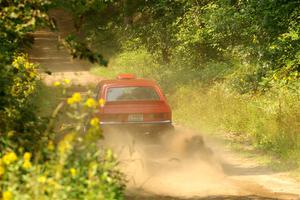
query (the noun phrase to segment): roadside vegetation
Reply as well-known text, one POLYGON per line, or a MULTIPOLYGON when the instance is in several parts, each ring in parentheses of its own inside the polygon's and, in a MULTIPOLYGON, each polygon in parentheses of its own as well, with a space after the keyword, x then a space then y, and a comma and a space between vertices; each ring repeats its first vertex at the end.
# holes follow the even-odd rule
MULTIPOLYGON (((4 200, 47 199, 75 199, 97 199, 108 200, 123 199, 124 183, 124 175, 119 172, 117 162, 112 151, 99 145, 97 141, 102 139, 101 131, 98 119, 91 117, 101 103, 97 102, 92 98, 92 94, 83 97, 80 93, 69 94, 68 90, 71 84, 69 79, 54 83, 53 87, 46 86, 42 83, 39 66, 30 62, 26 53, 26 49, 30 48, 34 40, 31 33, 40 28, 46 28, 55 31, 55 23, 48 15, 48 10, 55 6, 51 1, 43 0, 5 1, 0 1, 0 39, 1 43, 0 50, 0 199, 4 200)), ((95 54, 90 59, 101 59, 99 55, 95 54)), ((74 49, 74 56, 79 56, 74 49)))

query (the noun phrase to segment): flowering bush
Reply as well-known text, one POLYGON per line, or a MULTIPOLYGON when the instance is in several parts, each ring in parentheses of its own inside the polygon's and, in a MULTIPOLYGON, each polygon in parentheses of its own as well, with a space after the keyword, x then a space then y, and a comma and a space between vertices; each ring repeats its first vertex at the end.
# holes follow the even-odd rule
POLYGON ((40 164, 32 162, 30 153, 25 152, 23 156, 18 156, 13 152, 8 152, 2 156, 0 164, 0 173, 1 181, 0 183, 3 200, 20 199, 101 199, 105 200, 110 199, 122 199, 122 192, 121 175, 114 168, 116 164, 111 151, 97 151, 93 153, 87 153, 83 155, 75 154, 79 157, 76 158, 70 143, 74 142, 74 138, 69 136, 61 141, 59 150, 52 153, 53 158, 40 164))
MULTIPOLYGON (((60 104, 54 112, 54 117, 45 131, 62 139, 47 138, 48 145, 41 148, 41 152, 28 152, 21 148, 6 148, 3 153, 0 153, 0 187, 1 195, 3 200, 50 199, 79 199, 116 200, 123 199, 123 176, 117 169, 117 163, 111 150, 103 147, 96 143, 101 137, 101 131, 98 118, 92 116, 99 106, 104 103, 103 100, 97 102, 91 97, 86 99, 79 93, 75 93, 60 104), (66 114, 58 130, 54 128, 59 122, 57 117, 60 109, 64 109, 66 114)), ((62 83, 55 83, 57 87, 63 85, 62 83)))
POLYGON ((18 145, 25 146, 32 149, 32 150, 37 147, 39 138, 42 138, 42 133, 45 126, 45 121, 36 114, 37 110, 37 106, 34 100, 38 92, 39 82, 39 76, 37 70, 37 66, 29 62, 27 55, 21 53, 14 56, 11 64, 0 69, 1 74, 0 89, 0 134, 2 138, 0 141, 0 151, 10 146, 11 142, 18 145))

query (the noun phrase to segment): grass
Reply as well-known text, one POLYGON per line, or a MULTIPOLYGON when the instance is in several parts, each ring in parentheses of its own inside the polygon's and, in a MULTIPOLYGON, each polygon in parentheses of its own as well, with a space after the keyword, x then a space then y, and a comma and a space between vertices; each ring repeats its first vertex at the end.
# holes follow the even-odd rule
POLYGON ((36 96, 34 99, 35 103, 33 104, 36 105, 38 109, 38 113, 36 113, 40 116, 50 116, 53 111, 58 104, 60 102, 63 95, 60 88, 48 86, 41 82, 38 83, 38 88, 36 96))
POLYGON ((117 74, 117 72, 113 69, 109 68, 111 67, 106 68, 108 67, 104 67, 97 65, 93 65, 91 69, 90 70, 91 73, 96 75, 99 76, 107 78, 115 78, 117 74))

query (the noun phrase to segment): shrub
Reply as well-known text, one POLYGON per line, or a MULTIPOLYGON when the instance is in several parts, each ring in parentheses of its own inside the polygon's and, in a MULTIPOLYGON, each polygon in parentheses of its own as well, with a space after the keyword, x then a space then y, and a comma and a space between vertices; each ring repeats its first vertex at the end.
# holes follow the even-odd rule
POLYGON ((101 139, 101 130, 99 124, 98 118, 89 118, 95 111, 99 104, 92 98, 83 99, 79 93, 75 93, 63 103, 62 101, 54 111, 53 116, 45 133, 50 133, 54 131, 54 135, 61 139, 54 139, 45 138, 48 144, 36 152, 28 152, 21 148, 6 147, 1 153, 0 166, 0 176, 1 180, 0 185, 3 199, 89 199, 95 199, 112 200, 123 199, 123 195, 124 183, 123 176, 117 169, 117 163, 111 150, 98 145, 97 141, 101 139), (54 128, 57 123, 57 113, 63 108, 65 104, 69 105, 65 109, 66 115, 64 120, 61 125, 62 129, 56 130, 54 128), (88 129, 85 128, 87 123, 89 124, 88 129))

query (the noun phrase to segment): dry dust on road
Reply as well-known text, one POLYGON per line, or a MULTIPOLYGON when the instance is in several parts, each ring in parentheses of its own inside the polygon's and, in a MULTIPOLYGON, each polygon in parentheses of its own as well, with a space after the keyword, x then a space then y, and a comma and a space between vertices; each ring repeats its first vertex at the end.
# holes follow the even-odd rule
MULTIPOLYGON (((284 173, 276 173, 266 167, 260 165, 254 160, 249 158, 245 159, 230 150, 224 145, 210 138, 205 138, 205 145, 208 147, 206 153, 194 156, 186 155, 184 151, 186 138, 191 137, 193 131, 188 130, 184 128, 177 127, 176 135, 167 136, 159 143, 150 142, 144 139, 140 140, 125 132, 117 132, 107 135, 104 141, 106 146, 111 147, 117 156, 120 163, 120 168, 126 175, 128 181, 127 188, 127 200, 171 200, 234 199, 300 199, 300 185, 284 173)), ((41 30, 34 33, 35 41, 33 48, 30 52, 30 59, 34 62, 40 63, 42 69, 52 71, 51 75, 42 73, 43 80, 46 84, 51 85, 55 81, 61 80, 66 78, 71 80, 78 85, 82 85, 84 89, 88 85, 94 85, 102 78, 89 74, 90 64, 86 62, 72 59, 67 50, 59 46, 59 38, 72 29, 70 16, 60 11, 54 11, 53 15, 57 20, 60 31, 59 33, 52 33, 46 30, 41 30)))
POLYGON ((194 134, 200 135, 184 128, 177 128, 177 131, 166 136, 158 143, 153 143, 147 136, 141 138, 137 138, 126 132, 112 131, 105 135, 104 143, 115 151, 120 162, 120 168, 127 176, 128 183, 127 186, 128 199, 163 200, 182 200, 186 199, 190 200, 203 199, 300 199, 299 184, 285 176, 277 174, 268 169, 258 165, 255 161, 249 159, 245 160, 238 155, 230 151, 224 146, 218 142, 210 141, 211 146, 203 148, 199 146, 200 154, 185 154, 188 139, 194 136, 194 134), (223 148, 223 153, 217 152, 223 148))

